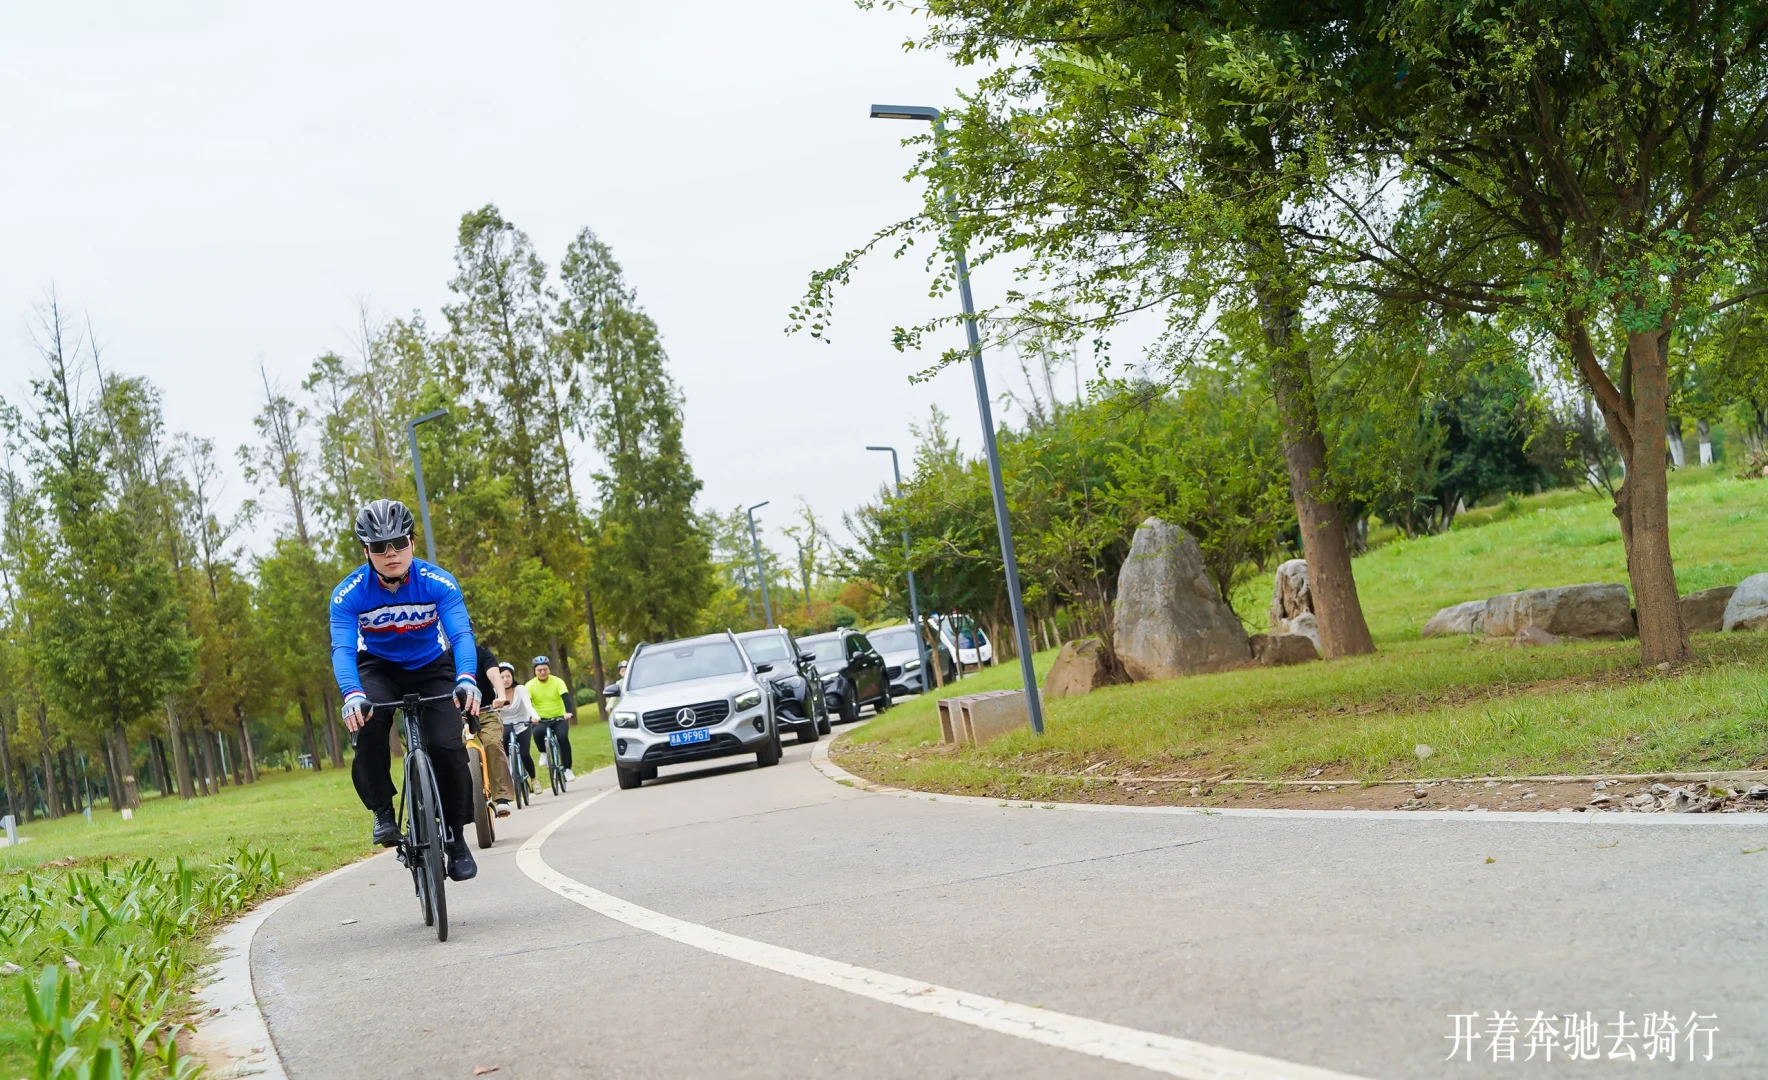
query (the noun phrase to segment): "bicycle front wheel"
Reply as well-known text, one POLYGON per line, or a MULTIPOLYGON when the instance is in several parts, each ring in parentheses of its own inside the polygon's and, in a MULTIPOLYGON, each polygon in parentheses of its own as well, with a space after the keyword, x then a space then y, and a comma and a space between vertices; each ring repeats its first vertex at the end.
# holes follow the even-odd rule
POLYGON ((438 941, 447 941, 448 927, 445 893, 444 825, 435 777, 428 756, 421 753, 416 754, 417 764, 413 771, 417 780, 417 820, 423 825, 422 842, 415 845, 429 899, 425 923, 435 925, 438 941))
POLYGON ((560 759, 559 746, 556 735, 549 732, 547 748, 549 778, 552 794, 558 796, 565 793, 564 768, 560 759))

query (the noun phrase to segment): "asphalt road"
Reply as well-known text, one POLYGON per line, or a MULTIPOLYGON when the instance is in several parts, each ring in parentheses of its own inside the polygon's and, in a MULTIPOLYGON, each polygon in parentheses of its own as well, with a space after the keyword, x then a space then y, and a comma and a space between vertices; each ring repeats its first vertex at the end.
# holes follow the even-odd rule
POLYGON ((675 768, 638 791, 612 791, 612 774, 598 774, 505 820, 476 881, 448 887, 452 940, 439 944, 421 922, 407 873, 385 854, 325 881, 268 917, 250 949, 253 984, 288 1074, 295 1078, 472 1077, 476 1067, 497 1066, 496 1080, 561 1077, 1126 1077, 1155 1075, 1140 1067, 884 1001, 744 958, 772 947, 1045 1010, 1275 1060, 1234 1076, 1281 1077, 1285 1061, 1365 1078, 1643 1075, 1768 1076, 1767 938, 1761 917, 1768 858, 1768 827, 1702 820, 1655 826, 1567 821, 1304 818, 1088 813, 894 797, 845 788, 814 770, 802 745, 773 770, 739 763, 675 768), (1711 1015, 1713 1060, 1646 1061, 1637 1028, 1647 1014, 1711 1015), (1562 1035, 1551 1060, 1525 1060, 1527 1020, 1537 1013, 1588 1015, 1605 1026, 1595 1060, 1566 1060, 1562 1035), (607 917, 623 901, 733 944, 722 953, 638 920, 607 917), (1520 1019, 1514 1062, 1491 1062, 1490 1015, 1509 1011, 1520 1019), (529 873, 537 864, 584 886, 600 910, 549 889, 529 873), (1448 1060, 1459 1014, 1478 1013, 1472 1061, 1448 1060), (566 819, 517 865, 517 848, 563 815, 566 819), (1621 1013, 1634 1024, 1632 1037, 1613 1040, 1621 1013), (1609 1059, 1625 1045, 1643 1060, 1609 1059))

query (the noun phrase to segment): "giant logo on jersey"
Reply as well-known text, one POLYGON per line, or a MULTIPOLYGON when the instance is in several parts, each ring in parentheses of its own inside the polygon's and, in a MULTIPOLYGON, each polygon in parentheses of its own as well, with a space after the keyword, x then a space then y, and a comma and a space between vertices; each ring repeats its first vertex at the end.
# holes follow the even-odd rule
POLYGON ((435 629, 439 620, 437 606, 433 603, 388 605, 360 613, 358 617, 359 628, 365 634, 405 633, 435 629))

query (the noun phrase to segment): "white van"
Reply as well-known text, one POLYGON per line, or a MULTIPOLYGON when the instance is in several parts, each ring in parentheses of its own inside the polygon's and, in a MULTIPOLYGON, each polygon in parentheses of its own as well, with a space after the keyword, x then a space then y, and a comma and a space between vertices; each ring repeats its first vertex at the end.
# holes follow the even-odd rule
POLYGON ((928 620, 935 629, 940 640, 956 659, 959 665, 966 668, 991 665, 993 661, 992 646, 986 634, 974 620, 966 616, 932 615, 928 620))

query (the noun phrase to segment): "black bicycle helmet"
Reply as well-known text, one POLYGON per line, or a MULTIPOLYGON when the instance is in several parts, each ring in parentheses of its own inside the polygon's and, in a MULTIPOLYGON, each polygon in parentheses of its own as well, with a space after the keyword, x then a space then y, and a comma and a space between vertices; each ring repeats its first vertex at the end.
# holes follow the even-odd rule
POLYGON ((364 544, 385 541, 415 534, 415 522, 411 511, 402 503, 396 500, 380 499, 364 505, 357 516, 354 528, 355 536, 364 544))

